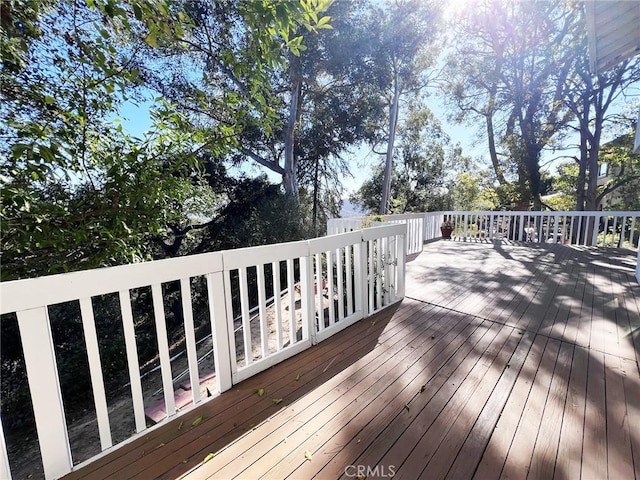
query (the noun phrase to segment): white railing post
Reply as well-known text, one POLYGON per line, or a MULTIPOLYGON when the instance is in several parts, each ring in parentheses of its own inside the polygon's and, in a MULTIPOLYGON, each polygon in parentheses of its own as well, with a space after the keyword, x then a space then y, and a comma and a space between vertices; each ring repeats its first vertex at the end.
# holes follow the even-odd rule
POLYGON ((112 440, 109 421, 107 404, 104 384, 96 329, 91 298, 80 299, 80 307, 90 372, 97 422, 101 444, 101 449, 104 450, 112 446, 112 440))
MULTIPOLYGON (((621 222, 621 230, 620 234, 619 245, 624 245, 624 240, 626 231, 626 223, 627 217, 623 215, 621 222)), ((632 240, 630 243, 633 244, 632 240)))
POLYGON ((522 242, 523 241, 524 221, 524 216, 523 214, 519 214, 518 218, 519 218, 518 238, 518 241, 522 242))
POLYGON ((367 316, 366 287, 366 264, 365 245, 361 235, 360 242, 354 245, 354 283, 355 311, 361 311, 364 318, 367 316))
MULTIPOLYGON (((593 232, 592 237, 591 246, 597 247, 598 245, 598 238, 600 221, 602 216, 599 214, 595 214, 592 216, 593 220, 593 232)), ((605 228, 605 233, 606 231, 606 226, 605 228)))
POLYGON ((467 241, 468 237, 468 221, 469 217, 467 213, 468 212, 465 212, 462 218, 463 218, 464 226, 464 241, 467 241))
POLYGON ((167 330, 163 301, 161 284, 154 283, 151 287, 152 291, 152 297, 156 330, 156 336, 158 348, 158 355, 160 360, 162 384, 167 417, 175 415, 176 411, 175 397, 174 393, 167 330))
POLYGON ((135 330, 130 298, 130 294, 129 290, 120 290, 119 297, 123 326, 123 330, 129 373, 136 430, 139 433, 146 429, 146 422, 144 410, 144 404, 140 374, 140 370, 135 335, 135 330))
POLYGON ((53 341, 47 308, 41 307, 17 312, 17 318, 23 349, 26 369, 33 407, 45 478, 50 479, 56 479, 70 472, 73 466, 67 430, 63 403, 58 374, 53 341))
POLYGON ((192 303, 190 282, 190 278, 182 278, 180 281, 182 306, 186 348, 190 381, 192 396, 192 400, 194 405, 200 402, 201 398, 197 352, 197 348, 195 338, 195 329, 194 324, 192 303))
POLYGON ((230 342, 236 340, 233 336, 233 329, 228 330, 228 321, 227 317, 232 317, 233 315, 231 310, 227 308, 231 303, 230 297, 231 285, 226 282, 226 277, 222 271, 206 274, 208 295, 208 300, 212 330, 213 344, 214 363, 216 370, 216 380, 219 392, 221 393, 232 388, 232 364, 230 342), (225 291, 229 292, 229 298, 225 295, 225 291))
POLYGON ((400 242, 396 242, 397 244, 397 256, 396 260, 397 264, 396 296, 398 298, 403 298, 405 295, 405 277, 406 255, 405 245, 404 238, 400 237, 400 242))
POLYGON ((639 247, 637 257, 636 274, 636 278, 639 284, 640 282, 640 249, 639 247))
MULTIPOLYGON (((314 291, 313 268, 311 261, 312 257, 309 253, 307 256, 300 258, 300 267, 301 287, 300 292, 301 298, 302 320, 302 339, 310 338, 312 345, 317 343, 316 337, 314 291)), ((341 271, 338 275, 342 275, 341 271)))
POLYGON ((361 295, 363 306, 363 316, 368 317, 374 310, 372 301, 373 295, 373 289, 372 284, 374 280, 372 272, 370 269, 373 261, 372 244, 362 236, 361 241, 361 268, 363 284, 361 295))

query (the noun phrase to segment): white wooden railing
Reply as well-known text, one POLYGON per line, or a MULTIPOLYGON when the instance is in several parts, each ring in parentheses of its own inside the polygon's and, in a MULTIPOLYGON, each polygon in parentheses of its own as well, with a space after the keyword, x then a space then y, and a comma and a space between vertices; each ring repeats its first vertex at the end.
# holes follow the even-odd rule
POLYGON ((442 212, 445 218, 451 220, 455 227, 453 234, 455 238, 464 240, 479 239, 508 239, 522 242, 555 243, 612 248, 624 248, 637 249, 640 232, 640 212, 634 211, 562 212, 523 212, 515 211, 493 212, 450 212, 442 212))
POLYGON ((369 223, 371 218, 380 218, 387 223, 407 223, 407 254, 413 254, 421 251, 423 242, 441 238, 440 226, 445 219, 451 221, 454 225, 453 237, 457 240, 469 241, 474 240, 494 240, 507 239, 516 241, 542 243, 559 242, 570 245, 596 246, 610 248, 624 247, 637 250, 640 234, 640 212, 634 211, 560 212, 482 211, 469 212, 455 211, 444 211, 401 215, 390 215, 370 217, 352 217, 341 219, 330 219, 328 223, 328 231, 335 233, 361 228, 369 223))
POLYGON ((371 226, 384 225, 384 223, 395 224, 407 224, 406 247, 407 254, 413 254, 421 252, 425 241, 439 237, 440 233, 439 227, 443 217, 439 212, 432 212, 430 213, 402 214, 403 215, 377 215, 369 217, 361 217, 333 218, 328 220, 327 229, 328 234, 334 234, 352 231, 364 228, 371 226))
POLYGON ((626 248, 638 250, 638 256, 635 276, 640 284, 640 211, 607 211, 585 212, 570 211, 550 212, 495 211, 444 211, 434 212, 366 217, 353 217, 332 219, 328 220, 328 232, 335 233, 349 231, 365 227, 371 223, 372 217, 387 223, 407 223, 406 251, 410 255, 420 253, 424 242, 441 238, 440 226, 445 219, 450 221, 454 224, 453 239, 461 241, 481 241, 510 240, 528 243, 547 243, 554 242, 569 245, 594 246, 608 248, 626 248))
MULTIPOLYGON (((112 438, 92 298, 117 292, 119 299, 119 317, 122 322, 137 436, 147 430, 131 296, 131 289, 151 287, 165 408, 169 418, 181 414, 206 400, 201 399, 192 303, 191 278, 206 278, 208 304, 212 333, 217 395, 233 385, 301 351, 404 297, 406 225, 400 224, 365 229, 304 241, 228 251, 0 283, 1 314, 16 314, 23 351, 45 478, 59 478, 74 469, 49 315, 48 307, 65 302, 79 303, 93 391, 101 451, 114 449, 112 438), (163 284, 179 281, 193 406, 179 412, 175 400, 163 299, 163 284), (267 283, 273 294, 272 302, 267 302, 267 283), (234 309, 240 310, 240 325, 236 325, 234 309), (254 318, 248 313, 256 307, 259 314, 254 318), (252 305, 250 298, 257 298, 257 305, 252 305)), ((0 423, 0 479, 11 478, 5 437, 0 423)))

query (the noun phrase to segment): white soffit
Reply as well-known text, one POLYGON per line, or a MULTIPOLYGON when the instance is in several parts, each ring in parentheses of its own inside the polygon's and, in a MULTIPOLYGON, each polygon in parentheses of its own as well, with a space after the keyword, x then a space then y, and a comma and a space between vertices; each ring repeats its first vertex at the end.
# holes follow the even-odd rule
POLYGON ((619 63, 640 53, 640 0, 588 0, 585 2, 587 21, 587 27, 589 42, 590 68, 592 73, 603 72, 613 67, 619 63))

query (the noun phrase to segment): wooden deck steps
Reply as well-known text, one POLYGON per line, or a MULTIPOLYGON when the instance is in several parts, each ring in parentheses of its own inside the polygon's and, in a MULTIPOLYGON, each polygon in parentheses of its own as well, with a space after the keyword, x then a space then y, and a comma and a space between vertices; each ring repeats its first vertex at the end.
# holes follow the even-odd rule
POLYGON ((66 477, 70 478, 161 478, 165 479, 272 478, 308 479, 343 478, 470 479, 513 478, 550 479, 581 478, 640 479, 640 381, 639 364, 640 288, 632 282, 631 255, 616 254, 608 257, 600 250, 576 249, 556 245, 526 246, 436 242, 425 247, 425 252, 408 265, 407 299, 376 316, 354 325, 318 345, 242 383, 217 398, 66 477))

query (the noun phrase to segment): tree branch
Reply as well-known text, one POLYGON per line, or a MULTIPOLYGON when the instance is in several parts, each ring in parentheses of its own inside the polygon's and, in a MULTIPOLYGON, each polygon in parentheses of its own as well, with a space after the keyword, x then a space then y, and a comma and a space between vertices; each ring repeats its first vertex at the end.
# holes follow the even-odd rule
POLYGON ((285 172, 283 168, 275 162, 271 161, 265 159, 245 148, 240 148, 240 151, 245 155, 249 157, 255 161, 259 164, 265 167, 278 174, 283 175, 285 172))

